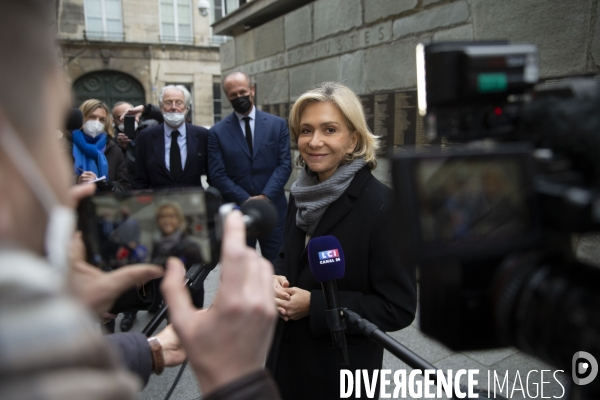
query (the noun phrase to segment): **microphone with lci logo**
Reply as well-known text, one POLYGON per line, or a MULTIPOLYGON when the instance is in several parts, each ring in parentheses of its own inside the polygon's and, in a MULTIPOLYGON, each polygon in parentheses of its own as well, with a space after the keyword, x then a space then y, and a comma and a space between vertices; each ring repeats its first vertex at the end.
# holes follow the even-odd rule
POLYGON ((331 333, 334 348, 338 349, 342 365, 349 365, 349 360, 345 335, 346 326, 344 312, 339 304, 339 300, 336 280, 344 277, 345 269, 345 260, 341 245, 337 239, 333 236, 322 236, 310 240, 308 244, 308 252, 309 266, 316 281, 321 283, 326 303, 326 309, 325 311, 327 323, 331 333))

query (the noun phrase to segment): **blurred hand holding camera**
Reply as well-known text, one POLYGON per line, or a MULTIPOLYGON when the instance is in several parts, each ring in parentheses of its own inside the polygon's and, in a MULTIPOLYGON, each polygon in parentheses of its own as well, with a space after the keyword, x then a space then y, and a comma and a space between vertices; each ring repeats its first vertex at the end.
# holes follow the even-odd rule
MULTIPOLYGON (((108 311, 119 296, 129 288, 135 286, 140 286, 144 283, 161 276, 163 272, 161 267, 149 264, 139 264, 124 267, 108 273, 102 271, 86 262, 85 248, 80 232, 76 232, 72 239, 70 256, 69 287, 70 291, 89 308, 94 310, 99 316, 108 311)), ((74 186, 70 191, 71 203, 76 204, 82 199, 93 194, 95 190, 95 185, 74 186)))
POLYGON ((130 109, 127 109, 124 114, 120 117, 119 121, 123 121, 125 116, 128 115, 132 115, 136 117, 136 120, 139 120, 144 111, 144 105, 139 105, 135 107, 130 109))
POLYGON ((111 272, 105 272, 85 262, 85 251, 80 231, 73 237, 71 267, 69 275, 69 287, 72 293, 88 307, 92 309, 99 315, 110 310, 116 299, 128 289, 134 286, 140 286, 144 283, 162 276, 163 271, 161 267, 149 264, 141 264, 126 266, 111 272))
POLYGON ((198 310, 193 307, 189 293, 182 285, 185 273, 184 267, 180 260, 171 257, 167 263, 167 270, 162 286, 163 295, 170 309, 170 317, 174 328, 187 352, 191 364, 196 374, 204 394, 210 393, 220 386, 253 372, 262 369, 272 337, 277 313, 273 299, 274 295, 272 283, 273 269, 269 262, 257 254, 256 251, 246 246, 245 227, 241 213, 234 211, 228 217, 225 223, 221 262, 222 271, 221 284, 215 298, 214 304, 207 310, 198 310))
POLYGON ((173 367, 182 364, 186 358, 186 353, 179 338, 175 332, 173 325, 169 324, 167 327, 157 334, 156 337, 159 341, 162 347, 164 361, 166 367, 173 367))
POLYGON ((126 149, 128 144, 131 143, 131 139, 130 139, 123 133, 118 133, 117 138, 117 142, 118 146, 122 148, 122 149, 126 149))

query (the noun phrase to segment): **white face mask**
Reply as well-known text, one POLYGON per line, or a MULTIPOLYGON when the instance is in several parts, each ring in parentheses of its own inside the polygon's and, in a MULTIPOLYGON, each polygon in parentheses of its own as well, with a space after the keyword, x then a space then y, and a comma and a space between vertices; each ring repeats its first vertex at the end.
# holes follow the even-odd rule
MULTIPOLYGON (((124 123, 122 123, 118 125, 118 130, 123 133, 124 133, 125 127, 124 128, 124 123)), ((138 125, 137 120, 134 124, 134 130, 136 130, 138 129, 138 125)))
POLYGON ((4 148, 5 152, 27 183, 33 193, 44 208, 48 216, 44 243, 47 257, 50 264, 58 270, 66 274, 68 265, 68 257, 71 240, 75 229, 75 215, 73 210, 60 204, 55 194, 41 172, 35 161, 23 144, 11 124, 7 121, 4 131, 0 136, 0 146, 4 148))
POLYGON ((165 121, 165 123, 171 127, 176 128, 178 127, 184 122, 185 118, 185 113, 163 113, 163 117, 165 121))
POLYGON ((104 123, 101 122, 96 120, 89 120, 84 123, 83 128, 83 132, 87 135, 93 138, 97 137, 100 134, 104 132, 105 128, 104 123))

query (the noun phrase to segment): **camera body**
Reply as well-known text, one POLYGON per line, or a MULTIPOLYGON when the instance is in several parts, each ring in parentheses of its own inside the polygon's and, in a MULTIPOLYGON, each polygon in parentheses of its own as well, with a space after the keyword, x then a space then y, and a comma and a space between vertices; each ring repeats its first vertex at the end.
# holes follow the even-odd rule
POLYGON ((511 132, 521 111, 522 95, 538 81, 539 75, 537 49, 531 44, 511 45, 506 42, 485 42, 465 43, 441 43, 417 47, 417 68, 419 113, 426 117, 427 135, 430 139, 443 137, 452 142, 464 142, 485 138, 502 138, 511 132))
MULTIPOLYGON (((194 265, 213 266, 217 264, 220 250, 220 237, 215 237, 215 226, 219 218, 220 193, 199 188, 185 188, 160 191, 134 191, 111 194, 100 193, 81 201, 78 208, 78 227, 82 232, 82 236, 86 249, 87 261, 105 271, 111 271, 127 265, 139 263, 150 263, 164 266, 168 257, 179 257, 189 271, 194 265)), ((146 309, 156 305, 158 286, 157 282, 152 281, 139 288, 132 289, 122 295, 116 302, 111 312, 117 313, 134 309, 146 309)))
POLYGON ((425 119, 427 137, 433 144, 412 150, 398 149, 393 155, 392 171, 400 233, 398 242, 404 262, 420 265, 420 324, 422 331, 456 350, 484 349, 512 345, 569 371, 574 352, 582 350, 600 358, 600 331, 600 271, 576 260, 572 247, 572 233, 600 231, 599 161, 600 142, 594 133, 600 134, 600 91, 594 79, 582 79, 538 85, 537 51, 533 45, 511 45, 505 42, 441 43, 417 47, 417 58, 419 111, 425 119))

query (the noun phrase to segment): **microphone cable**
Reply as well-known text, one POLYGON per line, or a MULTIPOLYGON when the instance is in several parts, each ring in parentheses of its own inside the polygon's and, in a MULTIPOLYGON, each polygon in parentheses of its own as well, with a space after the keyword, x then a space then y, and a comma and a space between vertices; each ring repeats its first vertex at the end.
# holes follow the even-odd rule
POLYGON ((165 397, 164 400, 169 400, 182 375, 184 370, 187 365, 188 361, 187 357, 182 364, 178 373, 170 388, 165 397))

